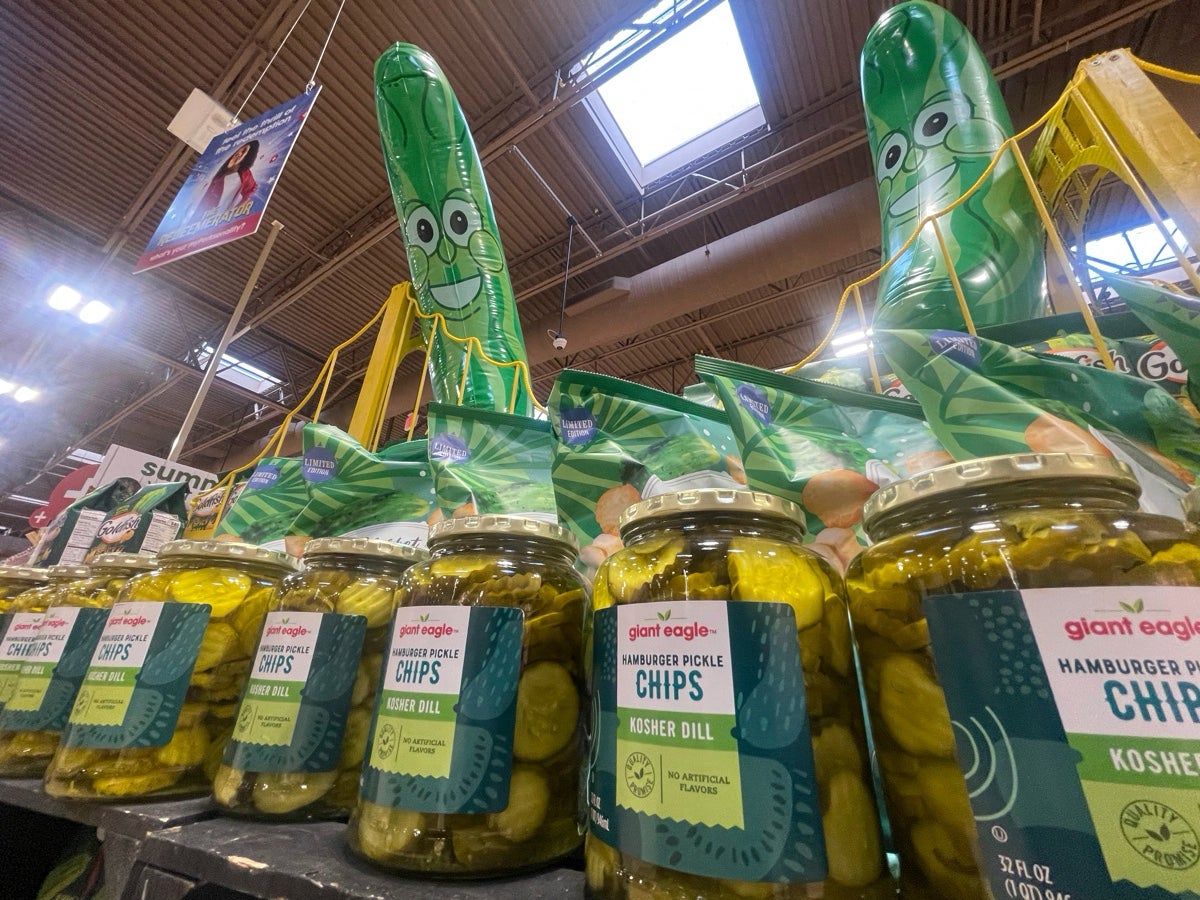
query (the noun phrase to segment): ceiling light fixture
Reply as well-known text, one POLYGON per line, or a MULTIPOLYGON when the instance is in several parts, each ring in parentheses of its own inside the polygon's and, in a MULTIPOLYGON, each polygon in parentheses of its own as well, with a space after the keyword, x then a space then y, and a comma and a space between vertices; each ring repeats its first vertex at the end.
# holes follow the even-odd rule
POLYGON ((53 287, 46 297, 49 306, 55 310, 64 311, 73 310, 83 299, 82 293, 76 289, 66 284, 60 284, 53 287))
POLYGON ((842 334, 835 337, 831 340, 830 345, 836 347, 851 343, 862 342, 872 334, 870 329, 864 330, 860 328, 842 334))
POLYGON ((9 393, 14 390, 17 386, 15 383, 0 378, 0 395, 9 393))
POLYGON ((25 386, 18 386, 13 393, 13 398, 19 403, 24 403, 35 399, 40 395, 39 391, 33 388, 25 386))
POLYGON ((844 347, 838 350, 834 354, 835 358, 842 358, 859 354, 864 353, 869 350, 869 344, 864 341, 859 343, 844 347))
POLYGON ((112 308, 107 304, 99 300, 92 299, 86 302, 77 314, 81 321, 87 324, 97 324, 105 320, 112 313, 112 308))

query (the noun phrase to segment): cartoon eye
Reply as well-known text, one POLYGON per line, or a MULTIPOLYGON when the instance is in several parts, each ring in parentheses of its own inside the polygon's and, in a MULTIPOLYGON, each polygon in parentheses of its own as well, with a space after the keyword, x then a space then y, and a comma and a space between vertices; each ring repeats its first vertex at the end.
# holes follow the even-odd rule
POLYGON ((896 132, 889 136, 880 148, 877 165, 877 178, 881 180, 886 177, 892 177, 899 171, 908 152, 908 143, 903 134, 896 132))
POLYGON ((955 118, 955 103, 951 100, 942 100, 929 105, 918 114, 914 129, 914 138, 918 144, 926 146, 942 142, 944 133, 955 118))
POLYGON ((405 238, 407 243, 416 245, 428 254, 433 255, 436 251, 439 234, 436 220, 430 210, 422 205, 416 209, 408 216, 405 226, 405 238))
POLYGON ((442 222, 445 234, 457 245, 466 247, 470 234, 479 229, 481 225, 481 219, 478 211, 473 204, 463 199, 451 198, 444 203, 442 214, 442 222))

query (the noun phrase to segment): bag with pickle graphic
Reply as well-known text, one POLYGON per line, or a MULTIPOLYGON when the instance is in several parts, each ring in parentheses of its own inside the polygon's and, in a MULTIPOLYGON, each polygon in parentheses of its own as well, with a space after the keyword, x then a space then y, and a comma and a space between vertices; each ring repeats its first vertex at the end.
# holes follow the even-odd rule
MULTIPOLYGON (((1200 369, 1200 299, 1175 292, 1164 287, 1137 279, 1107 274, 1104 278, 1116 291, 1137 317, 1162 338, 1177 357, 1181 368, 1188 373, 1195 369, 1200 369)), ((1187 374, 1186 379, 1186 394, 1193 405, 1200 406, 1200 386, 1187 374)))
POLYGON ((286 541, 288 552, 300 556, 308 539, 320 537, 367 537, 424 548, 430 518, 436 516, 432 478, 425 440, 396 445, 389 458, 370 452, 349 435, 331 425, 309 424, 303 428, 304 455, 301 473, 307 485, 308 502, 292 522, 286 541))
MULTIPOLYGON (((856 391, 874 392, 874 384, 868 357, 863 355, 817 360, 788 373, 789 375, 811 381, 834 385, 856 391)), ((887 396, 911 399, 911 395, 895 374, 882 371, 883 360, 876 356, 876 366, 879 373, 881 392, 887 396)))
POLYGON ((953 461, 924 420, 920 406, 912 401, 821 383, 724 360, 696 357, 695 371, 720 397, 739 446, 749 486, 799 503, 805 511, 809 547, 842 572, 867 542, 861 529, 862 504, 880 486, 953 461))
POLYGON ((556 438, 552 470, 555 495, 560 521, 571 529, 581 544, 580 560, 591 570, 623 545, 618 535, 618 518, 626 508, 644 498, 691 488, 742 488, 747 484, 737 446, 723 411, 616 378, 583 371, 563 370, 556 379, 547 405, 556 438))
POLYGON ((35 567, 44 567, 57 564, 74 565, 81 563, 91 548, 98 532, 109 512, 135 495, 142 485, 134 478, 120 478, 97 488, 75 501, 57 515, 41 535, 28 564, 35 567))
POLYGON ((1150 381, 1044 354, 1033 354, 958 331, 876 331, 875 340, 923 408, 931 427, 948 450, 958 460, 1022 452, 1070 452, 1115 457, 1131 466, 1143 489, 1142 510, 1180 518, 1180 502, 1200 471, 1200 426, 1171 395, 1150 381))
POLYGON ((445 518, 479 514, 495 514, 523 516, 553 523, 558 522, 551 479, 553 439, 549 423, 523 416, 450 405, 431 403, 428 408, 429 462, 433 475, 438 505, 445 518))
POLYGON ((275 550, 285 550, 284 539, 293 522, 308 502, 307 483, 302 474, 302 461, 294 458, 264 457, 257 465, 254 471, 237 496, 227 501, 225 511, 213 534, 216 540, 238 541, 259 545, 275 550))
POLYGON ((97 555, 114 552, 156 554, 163 545, 179 536, 186 514, 185 496, 188 488, 187 481, 145 485, 130 499, 116 506, 105 518, 85 559, 89 564, 97 555))

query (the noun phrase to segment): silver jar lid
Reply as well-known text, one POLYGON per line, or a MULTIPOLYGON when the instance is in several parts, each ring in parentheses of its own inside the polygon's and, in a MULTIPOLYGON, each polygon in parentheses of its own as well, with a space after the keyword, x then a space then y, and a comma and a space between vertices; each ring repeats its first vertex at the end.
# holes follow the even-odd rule
POLYGON ((803 510, 796 503, 764 492, 715 488, 682 491, 655 496, 633 504, 624 510, 617 521, 619 530, 623 536, 627 528, 637 522, 687 513, 718 512, 746 513, 790 522, 805 530, 803 510))
POLYGON ((243 562, 264 565, 288 572, 299 571, 300 561, 284 552, 272 550, 246 543, 216 540, 175 540, 164 545, 159 552, 159 558, 163 560, 169 559, 192 558, 243 562))
POLYGON ((446 537, 468 533, 510 535, 538 538, 562 544, 574 554, 578 552, 578 543, 575 537, 565 526, 527 517, 485 514, 445 519, 429 528, 428 543, 431 548, 446 537))
POLYGON ((48 578, 47 569, 25 566, 0 566, 0 579, 33 583, 44 583, 48 578))
POLYGON ((1070 453, 1020 453, 969 460, 938 467, 884 487, 874 493, 863 506, 863 528, 869 533, 872 526, 882 517, 915 503, 958 493, 971 493, 994 486, 1068 481, 1102 482, 1128 494, 1135 500, 1142 490, 1129 466, 1113 457, 1070 453))
POLYGON ((312 557, 336 554, 369 557, 413 564, 423 561, 430 555, 424 549, 371 538, 351 537, 327 537, 312 539, 306 544, 303 558, 306 563, 312 557))
POLYGON ((92 569, 126 569, 144 571, 155 568, 158 564, 156 556, 147 554, 119 552, 99 554, 92 561, 92 569))
POLYGON ((70 581, 82 579, 89 577, 91 573, 91 567, 84 565, 77 565, 59 564, 50 566, 46 570, 48 578, 54 581, 70 581))

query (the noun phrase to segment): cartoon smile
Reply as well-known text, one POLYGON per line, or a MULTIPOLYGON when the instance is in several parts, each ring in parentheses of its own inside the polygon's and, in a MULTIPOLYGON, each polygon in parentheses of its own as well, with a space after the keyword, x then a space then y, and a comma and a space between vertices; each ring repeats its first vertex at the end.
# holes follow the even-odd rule
POLYGON ((440 285, 430 285, 430 290, 435 301, 445 308, 457 310, 464 308, 474 299, 479 292, 481 283, 481 276, 477 274, 458 281, 440 285))
MULTIPOLYGON (((912 213, 917 207, 921 194, 930 195, 936 195, 948 184, 953 180, 958 168, 958 164, 953 162, 948 165, 922 178, 918 183, 894 200, 888 209, 889 216, 898 218, 912 213)), ((948 202, 957 198, 946 198, 948 202)))

